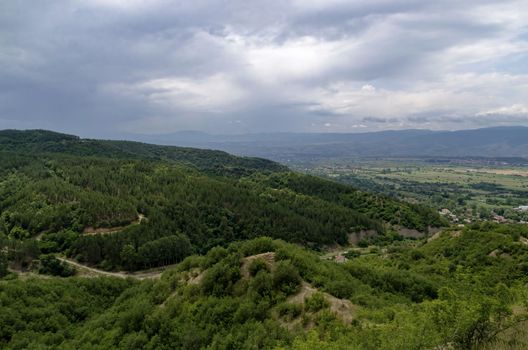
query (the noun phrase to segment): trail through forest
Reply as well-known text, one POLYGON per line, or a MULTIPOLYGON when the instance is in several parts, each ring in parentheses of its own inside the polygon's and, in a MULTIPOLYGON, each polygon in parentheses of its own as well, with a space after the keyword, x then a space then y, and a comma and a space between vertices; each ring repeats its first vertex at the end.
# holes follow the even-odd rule
POLYGON ((127 272, 111 272, 87 266, 70 259, 65 258, 61 257, 56 258, 79 269, 92 274, 98 275, 102 275, 111 277, 124 278, 132 278, 140 280, 149 279, 155 279, 160 277, 164 270, 165 270, 173 265, 170 265, 154 269, 142 271, 138 271, 133 273, 127 272))
POLYGON ((125 226, 109 227, 101 227, 97 228, 91 227, 90 226, 85 228, 83 232, 83 234, 88 235, 107 234, 116 233, 122 231, 127 228, 131 226, 140 224, 143 220, 147 220, 146 219, 145 215, 139 213, 138 216, 137 220, 136 220, 125 226))

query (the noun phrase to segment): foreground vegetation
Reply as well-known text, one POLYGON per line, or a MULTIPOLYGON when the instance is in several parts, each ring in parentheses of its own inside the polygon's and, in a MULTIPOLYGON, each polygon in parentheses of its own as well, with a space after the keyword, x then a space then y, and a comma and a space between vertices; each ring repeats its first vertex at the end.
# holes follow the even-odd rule
POLYGON ((525 330, 527 317, 528 247, 525 240, 528 236, 527 227, 484 224, 458 231, 447 230, 433 239, 397 242, 384 247, 371 247, 342 264, 323 260, 316 254, 282 241, 262 238, 211 249, 206 255, 188 257, 176 267, 163 273, 160 279, 135 282, 130 280, 99 278, 84 279, 79 277, 4 281, 0 282, 1 328, 0 345, 7 349, 37 348, 42 349, 202 349, 429 349, 438 348, 469 349, 492 348, 521 349, 528 346, 525 330))

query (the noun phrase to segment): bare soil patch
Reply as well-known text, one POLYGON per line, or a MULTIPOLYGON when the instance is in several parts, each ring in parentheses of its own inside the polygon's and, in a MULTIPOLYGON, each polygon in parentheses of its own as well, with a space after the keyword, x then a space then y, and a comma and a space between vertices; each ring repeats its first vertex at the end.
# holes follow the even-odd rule
POLYGON ((460 237, 462 233, 460 232, 462 231, 454 231, 451 233, 451 237, 456 238, 460 237))
POLYGON ((104 234, 110 234, 119 232, 133 225, 135 225, 139 224, 143 221, 147 220, 147 218, 142 214, 138 214, 138 216, 137 220, 131 222, 130 224, 123 226, 107 227, 103 227, 95 228, 91 226, 86 227, 83 231, 83 234, 89 235, 104 234))
POLYGON ((441 236, 442 231, 437 231, 439 232, 434 233, 432 236, 427 239, 427 242, 431 242, 437 239, 441 236))
POLYGON ((363 239, 373 237, 377 235, 377 232, 374 230, 362 230, 362 231, 351 233, 348 234, 348 240, 349 244, 356 244, 363 239))
MULTIPOLYGON (((330 305, 330 310, 340 318, 345 324, 350 324, 354 318, 356 314, 357 308, 351 301, 344 299, 340 299, 335 297, 323 291, 323 295, 330 305)), ((287 302, 304 305, 306 298, 308 298, 314 293, 318 292, 318 289, 313 287, 308 282, 303 281, 299 292, 292 296, 287 299, 287 302)))
POLYGON ((249 278, 250 274, 249 273, 249 267, 253 261, 259 259, 263 260, 270 269, 272 269, 275 261, 275 253, 273 252, 267 252, 265 253, 259 254, 243 258, 242 262, 241 271, 242 276, 246 278, 249 278))
POLYGON ((198 269, 192 269, 194 270, 190 271, 190 275, 187 282, 189 284, 196 285, 200 284, 203 279, 205 272, 206 271, 201 271, 198 269))

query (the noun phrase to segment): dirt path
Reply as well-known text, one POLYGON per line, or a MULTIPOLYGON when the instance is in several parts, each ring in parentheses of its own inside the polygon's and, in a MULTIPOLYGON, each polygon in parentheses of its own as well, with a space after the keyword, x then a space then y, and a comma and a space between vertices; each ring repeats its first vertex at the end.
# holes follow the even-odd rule
POLYGON ((131 226, 137 225, 141 223, 142 221, 146 221, 148 219, 142 214, 138 213, 138 218, 134 221, 127 225, 123 226, 111 227, 107 228, 103 227, 95 228, 90 226, 86 227, 83 231, 83 234, 87 235, 108 234, 116 233, 121 231, 131 226))
POLYGON ((175 265, 170 265, 158 268, 130 273, 131 272, 111 272, 87 266, 70 259, 59 257, 56 258, 79 269, 84 272, 88 272, 88 275, 102 275, 111 277, 122 278, 134 278, 139 280, 160 278, 163 271, 175 265))

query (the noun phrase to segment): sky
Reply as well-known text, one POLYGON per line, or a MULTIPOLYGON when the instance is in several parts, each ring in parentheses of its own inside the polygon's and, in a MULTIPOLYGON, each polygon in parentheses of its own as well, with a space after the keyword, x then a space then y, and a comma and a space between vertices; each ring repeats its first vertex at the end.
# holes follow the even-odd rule
POLYGON ((157 0, 0 0, 0 128, 42 128, 94 137, 140 134, 162 134, 185 130, 195 130, 219 134, 273 132, 360 132, 393 129, 426 129, 451 130, 504 125, 528 125, 528 1, 392 0, 265 0, 203 0, 181 1, 157 0))

